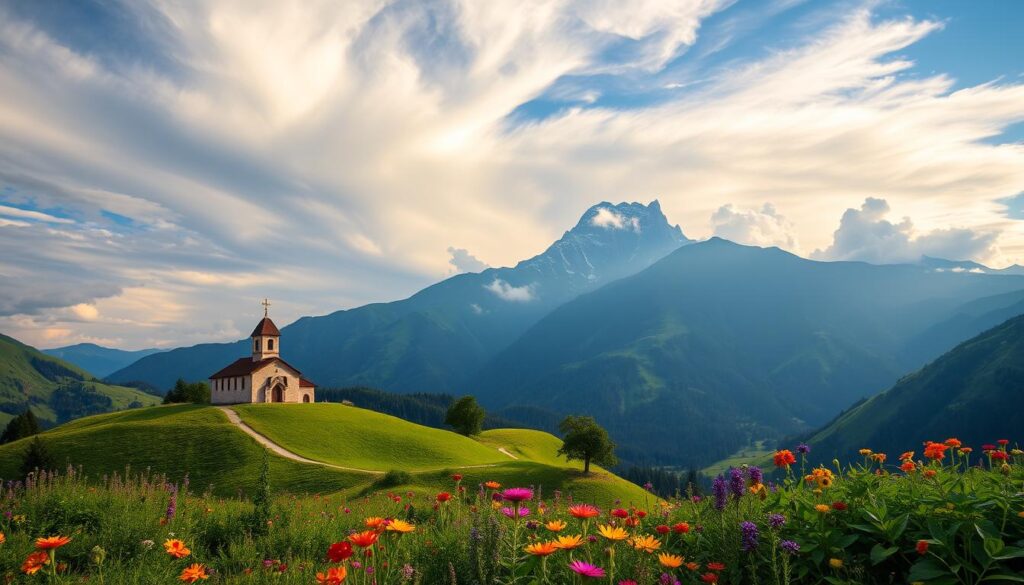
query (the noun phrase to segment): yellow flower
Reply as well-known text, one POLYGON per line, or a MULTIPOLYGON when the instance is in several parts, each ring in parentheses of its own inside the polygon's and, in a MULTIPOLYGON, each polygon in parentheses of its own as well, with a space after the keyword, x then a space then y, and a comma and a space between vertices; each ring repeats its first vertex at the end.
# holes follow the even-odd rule
POLYGON ((375 529, 379 529, 385 522, 384 518, 378 517, 369 517, 365 519, 364 524, 366 528, 375 529))
POLYGON ((550 531, 555 532, 559 532, 566 528, 567 524, 562 520, 551 520, 544 525, 550 531))
POLYGON ((618 541, 625 540, 629 536, 626 530, 620 527, 614 527, 606 525, 600 525, 598 528, 598 532, 607 539, 614 541, 618 541))
POLYGON ((838 569, 842 568, 844 563, 841 559, 835 558, 830 558, 829 563, 830 567, 834 569, 838 569))
POLYGON ((413 532, 415 529, 414 525, 405 521, 396 519, 391 521, 386 527, 386 530, 402 534, 413 532))
POLYGON ((682 556, 664 553, 660 553, 658 557, 660 565, 672 569, 680 567, 684 560, 682 556))
POLYGON ((566 535, 564 536, 559 536, 554 543, 559 549, 566 550, 571 550, 583 545, 583 540, 582 535, 566 535))
POLYGON ((635 536, 631 541, 631 543, 635 549, 648 553, 652 553, 660 548, 661 543, 658 539, 650 535, 635 536))
POLYGON ((831 508, 827 505, 825 504, 819 504, 815 506, 815 510, 820 513, 824 514, 829 512, 831 508))
POLYGON ((871 455, 872 454, 872 450, 865 448, 859 450, 860 455, 867 457, 871 455))
POLYGON ((833 481, 831 477, 825 476, 818 476, 817 483, 820 488, 827 488, 831 487, 833 481))

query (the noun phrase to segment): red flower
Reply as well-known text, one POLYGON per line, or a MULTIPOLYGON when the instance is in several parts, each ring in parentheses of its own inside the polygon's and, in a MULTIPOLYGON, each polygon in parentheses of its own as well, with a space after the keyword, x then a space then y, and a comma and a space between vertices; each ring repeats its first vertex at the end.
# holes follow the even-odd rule
POLYGON ((352 556, 353 552, 351 544, 347 541, 332 543, 327 551, 327 558, 333 563, 339 563, 352 556))
POLYGON ((706 583, 718 583, 718 576, 714 573, 706 573, 701 576, 701 580, 706 583))
POLYGON ((839 501, 837 501, 832 503, 832 508, 835 510, 839 511, 843 511, 847 510, 848 506, 845 502, 839 501))
POLYGON ((637 517, 641 518, 642 519, 646 517, 647 516, 647 512, 643 510, 637 510, 635 513, 637 517))
POLYGON ((998 448, 994 445, 990 444, 986 444, 982 445, 982 451, 993 451, 997 449, 998 448))
POLYGON ((658 533, 663 535, 668 533, 670 530, 669 526, 665 525, 658 525, 655 529, 658 533))
POLYGON ((901 470, 907 473, 913 472, 917 468, 913 461, 907 460, 900 467, 901 470))
POLYGON ((796 463, 796 459, 792 452, 788 450, 781 450, 776 452, 773 459, 776 467, 788 467, 791 465, 796 463))
POLYGON ((464 477, 460 474, 454 474, 452 477, 452 479, 456 482, 460 482, 463 478, 464 477))
POLYGON ((621 508, 616 508, 610 513, 617 518, 629 518, 629 513, 621 508))
POLYGON ((688 523, 684 522, 676 523, 672 528, 673 532, 677 533, 682 534, 688 533, 690 531, 690 527, 688 523))
POLYGON ((726 568, 724 564, 719 562, 712 562, 707 564, 707 568, 712 571, 721 571, 726 568))
POLYGON ((999 445, 1004 446, 1008 445, 1010 441, 1007 439, 1001 439, 997 440, 997 442, 999 445))
POLYGON ((941 443, 933 443, 935 442, 929 444, 925 447, 924 454, 926 458, 934 460, 940 460, 944 459, 946 450, 950 447, 941 443))
POLYGON ((450 500, 451 498, 451 494, 447 492, 442 492, 437 494, 436 499, 437 502, 446 502, 450 500))
POLYGON ((918 554, 924 556, 927 552, 929 547, 929 543, 925 540, 919 540, 916 544, 916 550, 918 554))
POLYGON ((1009 457, 1005 451, 994 451, 989 454, 992 459, 1002 461, 1007 461, 1009 457))

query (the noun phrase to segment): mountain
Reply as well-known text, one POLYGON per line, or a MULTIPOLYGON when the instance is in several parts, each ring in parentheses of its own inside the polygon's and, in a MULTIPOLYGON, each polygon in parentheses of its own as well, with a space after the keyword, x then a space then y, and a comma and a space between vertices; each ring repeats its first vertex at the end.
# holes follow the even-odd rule
POLYGON ((945 259, 926 256, 922 256, 918 264, 921 266, 939 271, 968 272, 987 274, 1024 275, 1024 267, 1016 264, 1000 269, 995 269, 976 262, 967 260, 961 261, 954 261, 945 259))
POLYGON ((105 384, 77 366, 43 353, 10 337, 0 334, 0 423, 5 425, 15 415, 30 407, 39 419, 50 425, 87 415, 139 406, 159 404, 159 399, 135 389, 105 384))
POLYGON ((817 460, 828 461, 840 454, 846 457, 862 448, 889 453, 891 459, 900 452, 928 440, 941 441, 954 436, 980 453, 980 446, 1004 438, 1011 438, 1024 427, 1024 338, 1024 316, 1017 316, 959 345, 922 369, 899 380, 892 388, 865 401, 817 432, 805 437, 817 460))
POLYGON ((82 343, 58 348, 40 350, 45 354, 53 356, 71 363, 101 378, 127 366, 141 358, 159 352, 159 349, 147 349, 131 351, 109 348, 90 343, 82 343))
MULTIPOLYGON (((510 268, 497 268, 456 275, 401 301, 374 304, 317 317, 304 317, 282 329, 282 355, 321 387, 366 385, 398 392, 465 392, 465 382, 487 361, 555 307, 583 293, 643 269, 689 241, 678 227, 669 224, 656 200, 649 204, 604 202, 590 208, 574 227, 542 253, 510 268)), ((113 382, 143 381, 167 390, 178 377, 199 381, 248 351, 248 340, 233 343, 197 345, 147 356, 107 377, 113 382)))
POLYGON ((623 459, 698 465, 717 460, 752 442, 822 424, 856 400, 883 390, 912 368, 899 358, 909 341, 971 300, 1024 289, 1024 278, 931 270, 920 266, 810 261, 774 248, 747 247, 716 238, 679 249, 643 271, 567 302, 537 323, 487 365, 470 385, 485 404, 497 409, 528 405, 550 410, 594 415, 620 444, 623 459))

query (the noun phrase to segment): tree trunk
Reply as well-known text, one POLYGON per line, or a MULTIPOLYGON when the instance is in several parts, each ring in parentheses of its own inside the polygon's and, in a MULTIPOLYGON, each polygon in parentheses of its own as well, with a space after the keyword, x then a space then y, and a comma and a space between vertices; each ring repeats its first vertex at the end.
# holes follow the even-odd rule
POLYGON ((585 456, 584 461, 584 472, 583 470, 584 475, 588 475, 589 473, 590 461, 590 456, 585 456))

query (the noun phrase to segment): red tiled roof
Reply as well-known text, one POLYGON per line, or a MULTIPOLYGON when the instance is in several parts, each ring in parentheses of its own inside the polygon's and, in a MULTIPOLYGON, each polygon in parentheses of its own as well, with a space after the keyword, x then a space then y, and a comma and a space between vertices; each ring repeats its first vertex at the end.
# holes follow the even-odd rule
POLYGON ((300 377, 300 387, 307 387, 314 388, 315 384, 312 382, 304 378, 300 377))
POLYGON ((247 375, 272 362, 277 361, 288 367, 301 377, 301 372, 296 368, 278 357, 271 357, 258 361, 254 361, 250 358, 240 358, 226 367, 210 376, 209 379, 213 379, 242 376, 247 375))
POLYGON ((253 331, 250 337, 263 336, 280 336, 280 332, 276 326, 269 317, 264 317, 259 323, 253 331))

